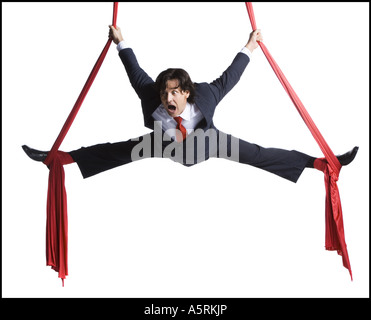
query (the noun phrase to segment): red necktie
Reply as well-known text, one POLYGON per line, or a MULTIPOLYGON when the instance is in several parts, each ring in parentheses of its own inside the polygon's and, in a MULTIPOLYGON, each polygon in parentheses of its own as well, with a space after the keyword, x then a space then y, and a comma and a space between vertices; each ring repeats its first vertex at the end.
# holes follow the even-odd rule
POLYGON ((176 129, 180 131, 181 133, 181 135, 178 134, 179 133, 178 131, 176 136, 178 142, 182 142, 186 137, 187 133, 186 129, 181 123, 183 119, 182 117, 174 117, 174 119, 177 123, 176 129))

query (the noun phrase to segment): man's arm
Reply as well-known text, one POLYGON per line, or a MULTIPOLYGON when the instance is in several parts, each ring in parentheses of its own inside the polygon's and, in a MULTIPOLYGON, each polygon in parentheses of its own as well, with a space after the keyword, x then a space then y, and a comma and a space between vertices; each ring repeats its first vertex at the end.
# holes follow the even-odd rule
POLYGON ((258 42, 262 40, 262 35, 260 29, 258 29, 250 33, 249 39, 247 43, 243 49, 237 55, 230 66, 226 69, 220 77, 212 82, 210 88, 212 91, 216 100, 217 105, 224 97, 238 82, 250 60, 252 52, 259 46, 258 42))
POLYGON ((124 40, 119 27, 114 27, 110 25, 109 37, 116 45, 120 44, 118 47, 120 57, 123 63, 132 86, 138 95, 141 100, 151 98, 153 98, 153 93, 154 91, 153 86, 154 82, 152 78, 140 67, 135 55, 132 49, 128 47, 125 47, 124 40), (123 46, 126 49, 122 49, 123 46))

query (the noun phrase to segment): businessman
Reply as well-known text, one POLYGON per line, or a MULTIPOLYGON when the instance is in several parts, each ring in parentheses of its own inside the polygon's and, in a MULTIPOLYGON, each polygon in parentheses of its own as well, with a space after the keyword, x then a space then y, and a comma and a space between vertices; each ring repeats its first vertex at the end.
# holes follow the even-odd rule
MULTIPOLYGON (((194 83, 186 71, 179 68, 170 68, 160 73, 154 81, 140 66, 133 51, 124 39, 119 27, 109 26, 109 36, 117 46, 118 53, 132 86, 140 99, 145 127, 150 128, 152 132, 143 136, 120 142, 99 144, 68 152, 58 151, 58 155, 61 159, 63 164, 77 163, 84 178, 90 177, 104 171, 142 159, 153 157, 167 158, 187 166, 191 166, 211 158, 222 158, 253 166, 267 171, 296 183, 305 168, 315 168, 322 171, 326 163, 325 158, 316 158, 295 150, 287 150, 275 148, 266 148, 248 142, 225 133, 216 128, 213 123, 213 118, 217 105, 233 87, 237 84, 250 60, 252 53, 258 46, 258 42, 263 40, 260 29, 251 32, 247 43, 235 57, 230 65, 217 79, 210 83, 194 83)), ((35 150, 24 145, 23 149, 30 158, 37 161, 44 161, 48 152, 35 150)), ((339 161, 343 166, 352 162, 358 150, 357 146, 350 151, 337 157, 339 161)))

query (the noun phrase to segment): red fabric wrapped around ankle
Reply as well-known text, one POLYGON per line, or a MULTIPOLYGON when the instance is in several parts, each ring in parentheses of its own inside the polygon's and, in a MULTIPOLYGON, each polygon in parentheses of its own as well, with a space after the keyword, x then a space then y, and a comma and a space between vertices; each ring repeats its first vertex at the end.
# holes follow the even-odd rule
POLYGON ((62 165, 65 165, 70 164, 75 162, 70 154, 66 152, 60 151, 57 152, 62 165))
POLYGON ((313 164, 314 168, 323 172, 325 172, 326 166, 327 168, 327 163, 325 158, 319 158, 315 159, 315 160, 313 164))

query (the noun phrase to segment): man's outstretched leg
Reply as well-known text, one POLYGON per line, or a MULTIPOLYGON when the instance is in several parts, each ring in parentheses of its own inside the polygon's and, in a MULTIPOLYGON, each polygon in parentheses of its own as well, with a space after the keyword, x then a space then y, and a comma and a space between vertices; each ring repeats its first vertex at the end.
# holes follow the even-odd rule
POLYGON ((296 183, 306 166, 311 159, 311 157, 303 153, 293 150, 292 151, 276 148, 265 148, 255 144, 250 143, 240 139, 239 162, 242 163, 251 165, 267 171, 277 175, 288 180, 296 183))
MULTIPOLYGON (((294 150, 287 150, 275 148, 265 148, 234 137, 228 134, 228 148, 230 148, 232 139, 239 139, 239 154, 238 161, 239 163, 248 164, 275 174, 296 183, 305 168, 315 168, 319 170, 323 170, 323 166, 327 163, 324 158, 316 158, 294 150)), ((344 166, 352 162, 358 151, 358 147, 354 147, 351 151, 337 157, 340 163, 344 166)), ((218 157, 225 158, 221 153, 218 153, 218 157)), ((230 154, 232 150, 228 149, 228 154, 230 154)))
MULTIPOLYGON (((154 145, 153 132, 135 139, 133 139, 123 142, 99 144, 88 147, 83 147, 73 151, 68 152, 58 151, 58 152, 63 164, 67 164, 75 162, 77 163, 84 178, 87 178, 107 170, 133 162, 133 161, 150 157, 154 157, 162 154, 162 146, 154 145), (132 158, 132 150, 139 144, 141 144, 141 149, 144 149, 141 156, 132 158), (155 148, 161 148, 157 152, 155 152, 155 148), (148 143, 141 143, 145 141, 148 143)), ((30 158, 36 161, 44 161, 48 153, 49 152, 35 150, 26 146, 22 146, 23 149, 30 158)))

